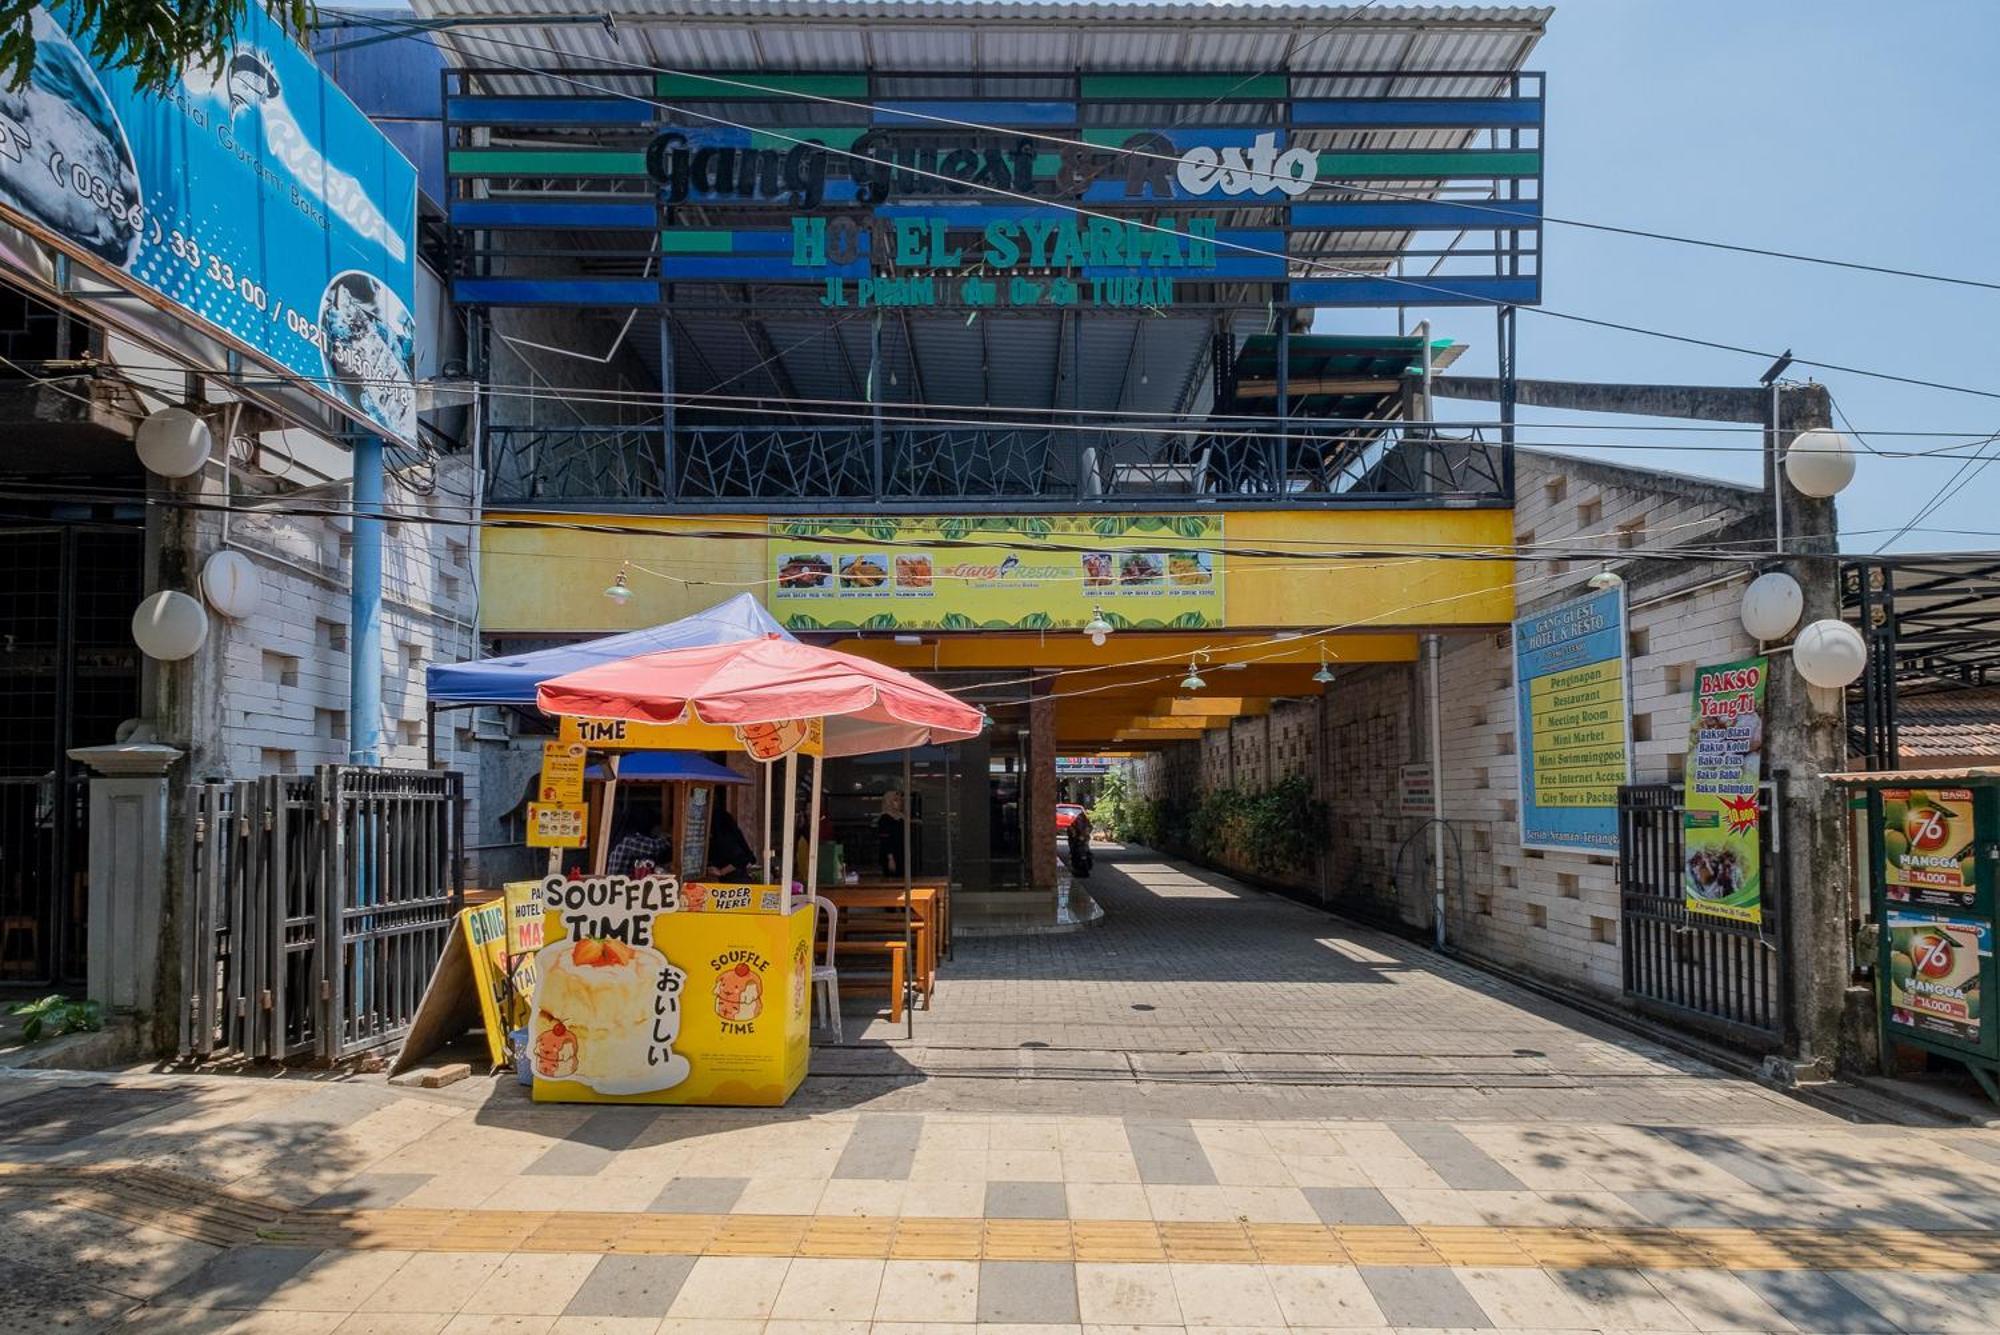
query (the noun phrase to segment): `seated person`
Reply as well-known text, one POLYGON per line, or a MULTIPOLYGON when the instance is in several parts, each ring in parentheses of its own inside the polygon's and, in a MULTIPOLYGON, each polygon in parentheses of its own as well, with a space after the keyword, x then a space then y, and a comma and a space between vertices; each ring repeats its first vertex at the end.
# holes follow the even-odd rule
POLYGON ((607 860, 607 871, 610 875, 632 877, 643 867, 655 872, 663 873, 671 870, 671 841, 661 828, 660 821, 656 815, 631 827, 613 846, 607 860))
POLYGON ((751 881, 756 859, 747 839, 725 806, 718 806, 713 814, 708 847, 708 874, 712 880, 722 883, 745 883, 751 881))

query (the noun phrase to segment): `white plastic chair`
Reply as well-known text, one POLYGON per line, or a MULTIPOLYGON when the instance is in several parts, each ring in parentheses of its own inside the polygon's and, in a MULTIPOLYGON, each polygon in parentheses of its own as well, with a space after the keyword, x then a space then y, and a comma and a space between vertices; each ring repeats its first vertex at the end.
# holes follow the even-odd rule
POLYGON ((837 906, 824 896, 812 895, 811 902, 814 914, 813 935, 815 949, 813 953, 811 979, 815 1009, 823 1013, 826 1026, 832 1031, 834 1044, 843 1043, 843 1034, 837 970, 834 964, 837 933, 837 906), (817 953, 820 919, 823 913, 826 926, 824 964, 817 953))

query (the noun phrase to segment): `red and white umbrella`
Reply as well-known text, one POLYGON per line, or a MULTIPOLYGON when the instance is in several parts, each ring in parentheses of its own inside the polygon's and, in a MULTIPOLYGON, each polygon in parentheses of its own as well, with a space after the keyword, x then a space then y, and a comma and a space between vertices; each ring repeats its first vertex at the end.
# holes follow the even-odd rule
POLYGON ((825 755, 850 756, 976 738, 984 728, 984 712, 900 670, 824 647, 770 636, 760 639, 653 652, 586 668, 539 683, 538 706, 548 714, 652 724, 699 722, 732 727, 817 718, 825 719, 825 755))

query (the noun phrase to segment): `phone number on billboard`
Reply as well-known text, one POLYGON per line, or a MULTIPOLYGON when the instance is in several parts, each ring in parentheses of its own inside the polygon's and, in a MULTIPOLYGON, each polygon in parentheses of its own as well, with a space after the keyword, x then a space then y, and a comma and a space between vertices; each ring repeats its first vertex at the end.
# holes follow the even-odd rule
MULTIPOLYGON (((60 149, 51 154, 49 164, 53 177, 87 202, 111 214, 115 220, 142 235, 149 235, 153 246, 164 246, 191 270, 225 293, 231 293, 255 310, 277 321, 281 316, 290 331, 323 353, 327 337, 320 323, 272 298, 265 287, 247 275, 238 275, 231 264, 203 246, 197 237, 178 228, 166 228, 160 221, 148 216, 142 202, 127 203, 124 191, 116 189, 81 163, 67 163, 60 149)), ((0 154, 15 149, 10 155, 19 160, 18 137, 0 135, 0 154)))

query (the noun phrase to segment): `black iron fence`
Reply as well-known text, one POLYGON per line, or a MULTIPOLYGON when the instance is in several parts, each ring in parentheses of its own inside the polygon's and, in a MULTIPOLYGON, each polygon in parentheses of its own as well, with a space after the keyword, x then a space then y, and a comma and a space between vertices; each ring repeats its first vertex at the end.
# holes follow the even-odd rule
POLYGON ((1757 1052, 1782 1048, 1790 1033, 1788 961, 1784 945, 1787 902, 1780 830, 1773 811, 1782 802, 1783 772, 1758 788, 1761 922, 1743 923, 1687 911, 1684 887, 1687 854, 1683 832, 1683 788, 1675 784, 1629 785, 1619 790, 1622 973, 1624 990, 1637 1006, 1757 1052))
POLYGON ((88 783, 85 777, 50 774, 41 777, 0 777, 0 982, 47 983, 81 980, 85 969, 87 917, 88 783))
POLYGON ((206 1058, 224 1053, 273 1060, 311 1056, 331 1061, 392 1042, 407 1032, 462 901, 463 778, 458 773, 322 766, 314 774, 195 784, 189 797, 195 837, 185 940, 188 993, 180 1037, 183 1054, 206 1058))
POLYGON ((1142 507, 1219 501, 1235 505, 1373 506, 1507 503, 1512 494, 1508 446, 1474 438, 1448 439, 1377 422, 1302 420, 1282 431, 1269 419, 1240 422, 1194 419, 1144 430, 1088 430, 1044 424, 1013 427, 885 426, 879 434, 868 425, 683 427, 490 426, 488 501, 495 504, 664 504, 683 509, 811 510, 833 503, 1062 508, 1119 505, 1142 507))

